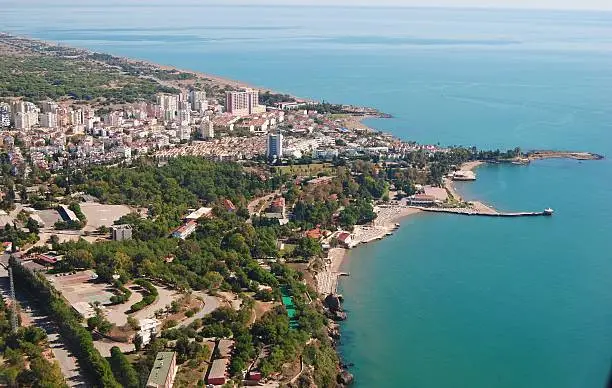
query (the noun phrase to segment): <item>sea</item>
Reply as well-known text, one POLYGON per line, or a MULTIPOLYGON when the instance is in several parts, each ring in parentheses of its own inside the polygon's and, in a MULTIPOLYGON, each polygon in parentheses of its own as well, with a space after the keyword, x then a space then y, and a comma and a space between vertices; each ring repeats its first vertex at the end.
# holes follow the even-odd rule
MULTIPOLYGON (((96 50, 210 73, 301 96, 335 102, 373 106, 393 115, 392 119, 369 120, 367 124, 405 139, 430 144, 475 146, 486 149, 509 148, 590 151, 612 157, 612 13, 589 11, 503 10, 434 8, 230 5, 180 0, 169 2, 103 1, 7 1, 2 2, 1 30, 96 50)), ((605 161, 543 160, 527 166, 487 165, 477 169, 478 180, 457 187, 466 198, 483 201, 505 211, 538 211, 552 206, 555 216, 514 219, 497 219, 431 214, 408 217, 391 238, 353 249, 343 267, 351 275, 339 284, 350 319, 342 324, 341 355, 356 377, 355 387, 604 388, 612 365, 612 162, 605 161)))

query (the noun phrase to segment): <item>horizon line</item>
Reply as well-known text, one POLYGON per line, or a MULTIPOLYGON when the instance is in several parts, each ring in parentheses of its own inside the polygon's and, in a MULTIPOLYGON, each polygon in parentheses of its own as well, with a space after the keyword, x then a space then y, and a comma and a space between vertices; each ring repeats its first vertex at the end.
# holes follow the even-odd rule
MULTIPOLYGON (((252 3, 238 3, 230 4, 219 2, 204 4, 190 1, 182 2, 173 3, 173 7, 190 7, 205 8, 209 7, 232 8, 245 8, 268 7, 287 8, 298 7, 321 8, 361 8, 384 9, 404 9, 465 10, 488 11, 544 11, 567 12, 601 12, 612 13, 612 3, 609 8, 586 7, 563 7, 555 8, 547 6, 524 6, 514 7, 510 5, 491 6, 477 5, 434 5, 421 5, 383 4, 366 4, 362 3, 352 4, 334 3, 320 4, 305 2, 299 2, 291 4, 271 1, 254 4, 252 3)), ((144 4, 139 4, 122 1, 104 0, 94 0, 84 4, 78 5, 83 8, 97 7, 98 6, 137 7, 141 6, 148 7, 162 7, 167 6, 167 2, 161 1, 155 1, 144 4)), ((40 5, 44 7, 52 5, 47 2, 10 0, 4 6, 33 6, 40 5)), ((52 7, 74 5, 77 1, 63 0, 53 2, 52 7)))

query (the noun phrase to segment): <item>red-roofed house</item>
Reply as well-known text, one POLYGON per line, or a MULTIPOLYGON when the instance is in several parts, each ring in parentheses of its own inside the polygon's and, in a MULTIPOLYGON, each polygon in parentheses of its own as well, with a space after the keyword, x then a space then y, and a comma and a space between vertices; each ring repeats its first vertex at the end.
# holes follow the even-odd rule
POLYGON ((184 240, 185 239, 195 231, 197 226, 197 222, 193 220, 191 220, 174 230, 172 234, 173 237, 179 238, 184 240))
POLYGON ((352 236, 350 233, 346 232, 342 232, 338 235, 337 239, 339 243, 347 248, 351 247, 352 241, 352 236))
POLYGON ((52 265, 58 262, 58 258, 49 255, 43 254, 38 254, 34 259, 35 262, 42 265, 52 265))
POLYGON ((312 229, 305 232, 305 237, 306 237, 318 240, 318 239, 322 238, 323 234, 320 228, 318 227, 313 229, 312 229))
POLYGON ((429 206, 434 205, 436 201, 436 197, 432 195, 422 194, 416 194, 410 197, 409 196, 408 201, 410 205, 423 206, 429 206))

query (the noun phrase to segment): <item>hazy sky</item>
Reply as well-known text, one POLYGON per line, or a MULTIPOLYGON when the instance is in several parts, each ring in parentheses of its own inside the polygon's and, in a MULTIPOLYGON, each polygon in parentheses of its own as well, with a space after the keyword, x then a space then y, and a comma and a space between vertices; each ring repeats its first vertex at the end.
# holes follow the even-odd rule
MULTIPOLYGON (((306 4, 321 5, 347 5, 370 6, 382 5, 387 6, 453 7, 503 8, 530 8, 553 9, 579 9, 612 10, 612 0, 174 0, 170 2, 163 0, 53 0, 57 3, 68 4, 72 3, 77 4, 97 3, 111 4, 149 4, 153 3, 162 4, 196 4, 200 5, 213 4, 217 5, 224 4, 246 4, 250 5, 263 4, 278 4, 286 6, 306 4)), ((22 5, 42 3, 47 4, 51 0, 0 0, 0 2, 14 3, 22 5)))
POLYGON ((278 3, 289 5, 293 3, 306 4, 310 4, 367 5, 389 5, 422 6, 440 6, 498 8, 533 8, 556 9, 591 9, 612 10, 612 0, 284 0, 225 0, 229 3, 239 3, 243 4, 248 3, 278 3))

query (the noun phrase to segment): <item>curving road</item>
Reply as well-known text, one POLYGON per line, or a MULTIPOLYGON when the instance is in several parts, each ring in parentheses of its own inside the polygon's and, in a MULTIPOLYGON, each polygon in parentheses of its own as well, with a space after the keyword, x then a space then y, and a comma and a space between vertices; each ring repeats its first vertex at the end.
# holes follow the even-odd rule
POLYGON ((200 319, 215 310, 219 307, 221 303, 218 297, 212 296, 200 291, 194 291, 193 294, 195 296, 203 299, 204 303, 204 307, 191 317, 186 319, 181 322, 178 326, 181 327, 187 326, 197 319, 200 319))

